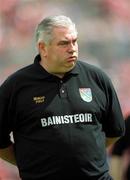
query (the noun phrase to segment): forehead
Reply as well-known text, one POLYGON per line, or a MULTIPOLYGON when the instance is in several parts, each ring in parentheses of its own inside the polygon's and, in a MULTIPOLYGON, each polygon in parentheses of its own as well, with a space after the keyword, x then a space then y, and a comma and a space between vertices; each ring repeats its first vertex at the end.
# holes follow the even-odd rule
POLYGON ((67 27, 69 28, 63 27, 55 27, 53 30, 52 36, 53 34, 53 39, 58 41, 59 40, 69 40, 77 38, 77 33, 74 27, 67 27))

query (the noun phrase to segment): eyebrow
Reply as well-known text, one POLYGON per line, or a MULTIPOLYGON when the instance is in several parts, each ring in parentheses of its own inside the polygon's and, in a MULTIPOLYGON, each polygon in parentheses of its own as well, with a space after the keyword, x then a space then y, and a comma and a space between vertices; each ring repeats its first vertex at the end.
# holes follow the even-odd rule
MULTIPOLYGON (((65 39, 61 40, 57 43, 59 44, 62 43, 66 43, 71 42, 71 40, 65 39)), ((72 38, 72 42, 78 41, 77 40, 78 38, 77 37, 73 39, 72 38)))

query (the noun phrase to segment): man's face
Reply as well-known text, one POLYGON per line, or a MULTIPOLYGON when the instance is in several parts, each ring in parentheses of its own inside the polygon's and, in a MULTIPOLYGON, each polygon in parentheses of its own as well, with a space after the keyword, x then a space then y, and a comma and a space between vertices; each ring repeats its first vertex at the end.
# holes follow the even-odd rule
POLYGON ((47 65, 52 73, 57 73, 61 74, 69 71, 75 66, 77 60, 78 54, 77 34, 73 28, 71 28, 57 27, 55 28, 54 29, 52 35, 53 38, 50 44, 46 46, 46 61, 47 65))

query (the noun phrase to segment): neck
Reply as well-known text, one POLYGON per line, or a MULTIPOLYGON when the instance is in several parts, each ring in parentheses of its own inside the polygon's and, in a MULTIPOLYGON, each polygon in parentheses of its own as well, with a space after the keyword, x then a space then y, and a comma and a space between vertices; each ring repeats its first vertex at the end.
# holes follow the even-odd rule
POLYGON ((42 60, 39 62, 42 67, 49 73, 60 78, 63 78, 65 74, 66 73, 57 73, 53 72, 50 70, 49 69, 46 65, 47 64, 44 64, 42 60))
POLYGON ((65 74, 57 73, 50 73, 60 78, 63 78, 65 74))

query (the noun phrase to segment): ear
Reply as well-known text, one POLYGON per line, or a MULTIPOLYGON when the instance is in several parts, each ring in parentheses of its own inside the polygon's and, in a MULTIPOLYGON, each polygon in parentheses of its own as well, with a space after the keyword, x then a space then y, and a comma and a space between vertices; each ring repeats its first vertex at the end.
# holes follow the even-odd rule
POLYGON ((40 54, 41 54, 45 57, 47 54, 47 47, 45 43, 44 42, 40 42, 38 43, 38 47, 40 54))

